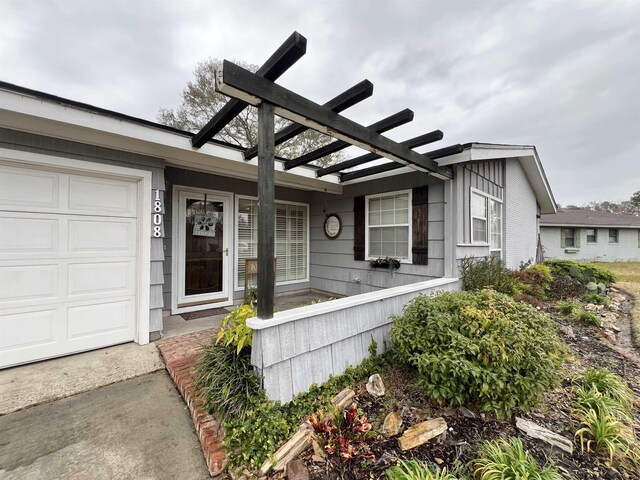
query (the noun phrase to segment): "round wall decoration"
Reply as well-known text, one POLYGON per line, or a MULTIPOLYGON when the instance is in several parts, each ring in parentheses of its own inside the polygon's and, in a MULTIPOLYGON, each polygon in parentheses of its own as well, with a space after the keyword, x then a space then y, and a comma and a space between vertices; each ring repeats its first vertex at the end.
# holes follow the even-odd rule
POLYGON ((342 229, 342 222, 340 218, 337 214, 329 214, 326 218, 324 224, 324 230, 325 234, 329 239, 333 239, 338 238, 340 234, 342 229))

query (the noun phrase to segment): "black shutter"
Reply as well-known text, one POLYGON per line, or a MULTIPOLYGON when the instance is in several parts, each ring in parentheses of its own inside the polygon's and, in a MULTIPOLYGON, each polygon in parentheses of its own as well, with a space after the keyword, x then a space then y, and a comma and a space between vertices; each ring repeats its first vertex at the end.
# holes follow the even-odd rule
POLYGON ((428 186, 414 188, 412 192, 412 264, 423 265, 428 265, 428 186))
POLYGON ((354 260, 365 260, 365 196, 354 197, 354 260))

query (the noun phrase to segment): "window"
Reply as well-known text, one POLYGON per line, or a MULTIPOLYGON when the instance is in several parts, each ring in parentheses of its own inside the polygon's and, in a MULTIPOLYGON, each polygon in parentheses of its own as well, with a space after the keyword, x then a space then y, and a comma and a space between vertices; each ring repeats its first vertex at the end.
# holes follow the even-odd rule
MULTIPOLYGON (((308 276, 308 206, 304 205, 281 202, 276 202, 275 252, 276 260, 276 283, 280 284, 307 280, 308 276)), ((237 287, 241 288, 244 284, 245 268, 245 259, 257 257, 258 227, 258 208, 257 199, 238 197, 237 218, 237 238, 236 242, 237 262, 237 287)))
POLYGON ((618 229, 609 229, 608 233, 609 239, 609 243, 618 243, 619 235, 619 233, 618 229))
POLYGON ((366 197, 366 231, 368 236, 366 258, 391 257, 408 260, 411 249, 410 236, 410 222, 411 218, 410 205, 410 191, 366 197))
POLYGON ((564 244, 563 246, 567 248, 574 248, 577 246, 576 237, 576 229, 572 228, 566 228, 564 229, 563 230, 564 240, 564 244))
POLYGON ((487 198, 484 196, 474 192, 472 192, 471 199, 471 243, 487 243, 488 239, 487 224, 487 198))
POLYGON ((502 247, 502 204, 494 199, 489 199, 491 212, 490 233, 490 251, 493 256, 501 257, 502 247))
POLYGON ((593 244, 597 243, 597 229, 586 229, 586 240, 588 244, 593 244))

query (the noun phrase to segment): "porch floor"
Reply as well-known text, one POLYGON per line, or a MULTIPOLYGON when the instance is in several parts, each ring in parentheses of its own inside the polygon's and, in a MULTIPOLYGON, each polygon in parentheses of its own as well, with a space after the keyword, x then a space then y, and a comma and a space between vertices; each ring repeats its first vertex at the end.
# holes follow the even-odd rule
MULTIPOLYGON (((163 331, 162 338, 164 339, 209 329, 217 329, 226 314, 219 314, 191 320, 185 320, 181 315, 168 315, 163 318, 163 331)), ((314 301, 322 300, 324 301, 334 298, 338 298, 338 295, 331 295, 306 290, 306 291, 276 295, 275 302, 276 311, 283 311, 311 304, 314 301)), ((235 306, 225 307, 226 311, 231 311, 235 306)))

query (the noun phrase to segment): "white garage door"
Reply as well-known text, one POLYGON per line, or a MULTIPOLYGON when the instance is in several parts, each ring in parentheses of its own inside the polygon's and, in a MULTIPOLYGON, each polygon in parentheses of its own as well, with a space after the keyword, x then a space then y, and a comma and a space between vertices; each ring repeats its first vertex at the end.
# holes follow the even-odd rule
POLYGON ((134 340, 136 322, 136 302, 137 182, 113 178, 0 164, 0 368, 134 340))

